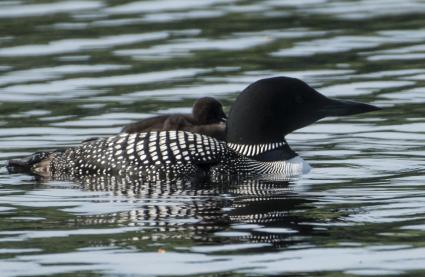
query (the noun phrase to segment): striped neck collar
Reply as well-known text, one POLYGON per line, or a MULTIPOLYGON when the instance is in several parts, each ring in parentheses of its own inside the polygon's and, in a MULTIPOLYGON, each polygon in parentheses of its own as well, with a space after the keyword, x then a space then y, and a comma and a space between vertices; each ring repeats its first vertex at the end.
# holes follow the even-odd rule
POLYGON ((274 150, 283 146, 287 145, 286 140, 282 140, 284 141, 265 144, 243 144, 231 143, 227 143, 227 146, 239 154, 249 157, 253 157, 271 150, 274 150))

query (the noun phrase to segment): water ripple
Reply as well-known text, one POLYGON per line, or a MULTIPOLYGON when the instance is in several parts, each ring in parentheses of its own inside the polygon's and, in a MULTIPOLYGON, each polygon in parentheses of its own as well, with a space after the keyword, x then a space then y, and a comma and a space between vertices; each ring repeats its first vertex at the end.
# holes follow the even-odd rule
POLYGON ((277 1, 171 0, 149 1, 120 0, 108 1, 0 1, 0 20, 4 31, 0 36, 0 255, 1 276, 66 275, 183 275, 196 274, 283 275, 424 275, 425 256, 422 242, 425 238, 424 157, 425 124, 423 115, 425 70, 423 66, 425 29, 423 17, 424 3, 418 0, 365 0, 353 1, 327 0, 277 1), (328 118, 288 135, 287 141, 313 168, 309 174, 290 180, 179 180, 147 182, 123 176, 77 179, 72 182, 53 181, 20 174, 8 174, 4 166, 8 159, 24 156, 36 151, 78 145, 82 139, 119 133, 124 124, 156 114, 190 112, 194 100, 203 96, 212 96, 221 100, 227 112, 240 91, 255 80, 280 75, 301 78, 325 95, 372 103, 385 109, 376 113, 340 118, 328 118))

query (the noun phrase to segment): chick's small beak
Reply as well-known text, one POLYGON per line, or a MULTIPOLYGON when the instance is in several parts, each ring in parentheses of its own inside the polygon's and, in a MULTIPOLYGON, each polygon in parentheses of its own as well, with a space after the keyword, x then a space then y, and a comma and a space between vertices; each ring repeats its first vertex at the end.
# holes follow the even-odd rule
POLYGON ((223 111, 220 116, 220 122, 224 122, 224 124, 227 120, 227 116, 223 111))

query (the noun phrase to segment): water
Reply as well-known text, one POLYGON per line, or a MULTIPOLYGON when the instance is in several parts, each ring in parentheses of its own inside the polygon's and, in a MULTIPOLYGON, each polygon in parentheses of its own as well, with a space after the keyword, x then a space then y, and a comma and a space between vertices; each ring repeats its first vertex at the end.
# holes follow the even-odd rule
POLYGON ((317 276, 387 275, 398 274, 422 276, 425 272, 425 146, 424 104, 425 100, 425 2, 384 0, 223 1, 219 0, 151 1, 36 1, 0 1, 0 149, 1 167, 7 159, 23 156, 38 150, 78 144, 84 138, 116 134, 124 124, 163 112, 189 112, 194 99, 207 95, 217 97, 228 107, 245 86, 260 78, 281 75, 299 77, 327 95, 367 102, 385 108, 379 112, 343 118, 330 118, 291 134, 286 140, 314 167, 309 174, 286 182, 234 181, 193 181, 138 183, 120 179, 86 180, 79 184, 57 181, 45 182, 20 174, 9 175, 2 166, 0 173, 0 276, 55 275, 59 276, 136 275, 238 274, 245 275, 283 274, 317 276))

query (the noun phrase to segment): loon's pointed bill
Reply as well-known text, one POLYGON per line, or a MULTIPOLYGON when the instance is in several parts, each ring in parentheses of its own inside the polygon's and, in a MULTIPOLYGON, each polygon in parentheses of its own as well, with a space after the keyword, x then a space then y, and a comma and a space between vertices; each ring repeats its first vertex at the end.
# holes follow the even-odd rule
POLYGON ((349 100, 344 100, 328 98, 330 100, 318 110, 323 114, 324 117, 329 116, 345 116, 358 114, 375 111, 381 110, 382 109, 373 105, 363 103, 349 100))

